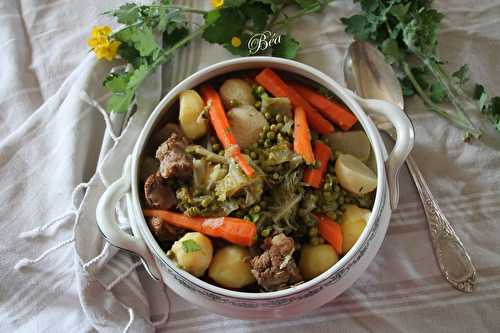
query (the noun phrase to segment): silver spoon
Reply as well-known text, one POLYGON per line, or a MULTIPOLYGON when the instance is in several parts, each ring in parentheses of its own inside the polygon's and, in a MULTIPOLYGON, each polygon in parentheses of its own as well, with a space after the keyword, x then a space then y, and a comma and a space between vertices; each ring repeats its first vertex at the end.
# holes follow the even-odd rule
MULTIPOLYGON (((457 289, 464 292, 471 292, 474 286, 476 278, 476 271, 469 255, 460 239, 444 215, 432 194, 422 174, 413 158, 409 155, 406 161, 411 175, 419 193, 429 227, 430 236, 439 267, 446 280, 457 289)), ((404 112, 404 101, 401 86, 391 66, 385 62, 384 55, 370 43, 357 41, 351 44, 346 55, 343 68, 345 80, 348 87, 364 98, 384 100, 398 106, 404 112)), ((395 133, 389 122, 384 119, 372 117, 378 128, 384 130, 394 141, 395 133)))

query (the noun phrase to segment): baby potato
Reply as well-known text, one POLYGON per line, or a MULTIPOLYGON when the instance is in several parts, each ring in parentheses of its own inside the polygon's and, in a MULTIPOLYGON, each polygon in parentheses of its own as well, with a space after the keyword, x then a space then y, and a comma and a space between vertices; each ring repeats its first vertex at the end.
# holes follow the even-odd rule
POLYGON ((181 238, 174 243, 169 254, 172 259, 176 261, 177 265, 184 270, 198 277, 202 276, 211 263, 213 254, 213 248, 211 240, 206 236, 198 232, 188 232, 181 238))
POLYGON ((351 249, 358 239, 363 231, 369 218, 371 211, 367 209, 362 209, 357 206, 353 205, 346 205, 346 209, 342 215, 340 219, 341 228, 343 239, 342 246, 342 250, 343 254, 347 253, 351 249))
POLYGON ((335 169, 340 185, 347 190, 356 194, 365 194, 374 190, 377 185, 377 175, 367 166, 357 158, 351 155, 343 154, 337 158, 335 165, 335 169))
POLYGON ((318 276, 327 270, 336 263, 339 259, 337 254, 331 245, 327 244, 322 244, 314 246, 310 245, 306 245, 302 247, 300 260, 299 263, 299 268, 301 273, 305 280, 309 280, 314 278, 318 276))
POLYGON ((260 133, 265 125, 269 125, 263 114, 255 109, 255 107, 248 105, 242 105, 231 109, 226 114, 234 136, 241 148, 248 148, 254 143, 258 142, 260 133))
POLYGON ((363 162, 365 162, 369 159, 370 155, 371 148, 369 140, 365 132, 363 131, 337 131, 332 133, 325 136, 325 141, 332 150, 340 152, 344 154, 349 154, 354 156, 363 162))
POLYGON ((241 79, 227 79, 222 85, 219 90, 220 95, 224 106, 227 110, 234 106, 231 101, 237 102, 241 105, 254 105, 256 101, 252 93, 252 88, 250 84, 245 81, 241 79))
POLYGON ((251 272, 251 268, 249 264, 245 259, 250 256, 249 250, 241 246, 229 245, 217 251, 209 268, 208 276, 223 287, 235 289, 244 287, 255 282, 255 278, 251 272))
POLYGON ((194 90, 186 90, 181 93, 179 100, 180 105, 179 112, 179 123, 184 134, 190 139, 194 140, 206 134, 208 127, 208 120, 203 117, 202 114, 204 107, 204 102, 198 93, 194 90))

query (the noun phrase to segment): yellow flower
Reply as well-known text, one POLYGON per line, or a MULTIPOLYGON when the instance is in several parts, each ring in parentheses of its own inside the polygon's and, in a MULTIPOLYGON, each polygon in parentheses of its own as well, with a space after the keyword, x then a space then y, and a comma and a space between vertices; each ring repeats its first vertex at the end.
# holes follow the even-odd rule
POLYGON ((231 38, 231 44, 232 46, 237 48, 238 47, 241 45, 241 39, 239 37, 235 36, 231 38))
POLYGON ((96 55, 97 59, 105 59, 109 61, 113 60, 117 53, 118 48, 122 42, 115 40, 110 40, 109 36, 111 35, 112 29, 108 26, 93 26, 91 33, 91 38, 87 40, 87 44, 93 50, 96 55))
POLYGON ((211 2, 213 7, 215 8, 219 8, 223 6, 224 4, 224 0, 212 0, 211 2))

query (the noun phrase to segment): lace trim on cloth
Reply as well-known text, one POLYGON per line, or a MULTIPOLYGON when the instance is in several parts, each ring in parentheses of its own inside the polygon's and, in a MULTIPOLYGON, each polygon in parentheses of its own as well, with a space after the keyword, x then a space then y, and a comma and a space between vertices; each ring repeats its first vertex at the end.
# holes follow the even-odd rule
MULTIPOLYGON (((76 229, 79 222, 81 203, 76 202, 77 195, 83 190, 86 191, 90 183, 80 183, 74 189, 71 196, 71 209, 41 226, 31 230, 20 233, 19 238, 27 240, 36 238, 43 235, 47 235, 47 230, 53 228, 52 233, 54 233, 63 225, 72 220, 73 226, 72 237, 53 246, 44 251, 39 257, 32 259, 26 258, 22 258, 15 264, 14 269, 19 271, 23 268, 37 263, 57 250, 75 242, 76 229)), ((100 104, 83 91, 80 98, 85 102, 99 111, 104 119, 106 127, 106 132, 113 141, 113 145, 105 155, 103 162, 108 158, 110 153, 116 145, 120 137, 114 133, 109 115, 100 104)), ((119 275, 110 284, 102 286, 108 291, 111 291, 116 285, 128 277, 143 263, 141 261, 137 261, 125 271, 119 275)), ((170 308, 170 301, 164 285, 162 285, 162 291, 167 302, 168 306, 160 319, 156 321, 145 319, 149 324, 156 328, 160 327, 168 321, 170 308)), ((91 266, 98 262, 109 253, 110 244, 105 242, 102 250, 97 256, 85 263, 81 263, 84 270, 87 272, 91 266)), ((123 333, 128 332, 135 319, 135 314, 134 309, 125 305, 120 303, 129 313, 129 320, 127 324, 123 329, 123 333)), ((109 187, 110 183, 103 174, 101 166, 105 163, 99 163, 96 171, 105 188, 109 187)), ((116 207, 119 216, 125 216, 120 206, 116 207)))

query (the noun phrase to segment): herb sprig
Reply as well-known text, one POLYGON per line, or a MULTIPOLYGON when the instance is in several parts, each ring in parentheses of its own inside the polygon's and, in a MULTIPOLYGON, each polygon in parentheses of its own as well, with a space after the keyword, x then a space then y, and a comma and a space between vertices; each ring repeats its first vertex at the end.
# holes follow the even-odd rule
POLYGON ((482 103, 475 103, 465 91, 464 87, 469 77, 469 69, 467 65, 463 66, 450 76, 444 70, 442 66, 444 62, 437 53, 438 35, 441 22, 445 15, 431 7, 431 0, 353 0, 361 5, 361 13, 342 19, 348 33, 354 34, 355 39, 371 41, 384 53, 387 62, 397 67, 402 75, 403 92, 407 96, 418 94, 430 110, 445 118, 464 131, 465 139, 472 137, 477 138, 482 134, 480 130, 469 118, 463 105, 471 105, 487 115, 498 131, 500 131, 500 111, 497 97, 488 102, 484 94, 482 103), (451 111, 445 107, 443 103, 449 103, 453 107, 451 111))
POLYGON ((208 11, 172 4, 171 0, 161 0, 149 5, 143 5, 128 3, 104 14, 113 16, 124 27, 111 34, 109 27, 101 30, 110 31, 100 35, 94 34, 89 44, 99 57, 112 60, 116 55, 126 63, 120 70, 111 72, 102 83, 112 94, 108 100, 106 108, 108 112, 126 112, 133 103, 138 88, 146 78, 160 66, 171 60, 175 52, 199 36, 209 42, 219 44, 235 55, 244 56, 250 55, 247 44, 251 36, 255 33, 271 30, 285 31, 280 43, 272 48, 272 55, 281 57, 295 58, 301 44, 291 36, 289 29, 294 20, 312 13, 322 11, 331 0, 225 0, 213 1, 217 8, 208 11), (187 13, 200 16, 203 22, 199 24, 196 20, 190 21, 186 18, 187 13), (295 10, 293 15, 286 15, 291 10, 295 10))

